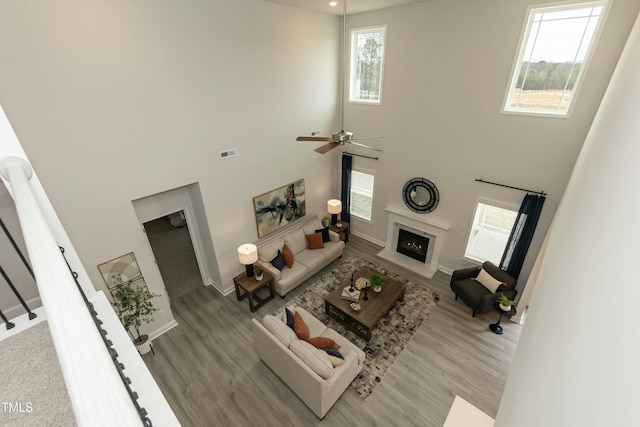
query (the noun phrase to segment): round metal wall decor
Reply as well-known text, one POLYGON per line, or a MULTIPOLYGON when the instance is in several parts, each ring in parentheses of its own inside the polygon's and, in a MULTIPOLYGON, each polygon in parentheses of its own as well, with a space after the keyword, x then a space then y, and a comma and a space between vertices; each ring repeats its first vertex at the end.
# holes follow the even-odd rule
POLYGON ((439 193, 435 185, 430 181, 424 178, 417 177, 407 181, 403 188, 403 199, 406 205, 413 211, 419 213, 425 213, 432 212, 437 206, 439 202, 439 193))

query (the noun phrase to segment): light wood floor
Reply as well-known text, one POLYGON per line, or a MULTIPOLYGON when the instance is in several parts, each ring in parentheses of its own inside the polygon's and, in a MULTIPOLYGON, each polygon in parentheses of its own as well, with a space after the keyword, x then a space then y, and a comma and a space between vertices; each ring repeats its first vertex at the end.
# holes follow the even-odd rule
MULTIPOLYGON (((461 301, 455 301, 448 284, 449 276, 439 271, 431 281, 379 258, 375 255, 381 248, 352 234, 344 255, 355 254, 397 272, 410 280, 428 287, 440 293, 440 301, 367 401, 348 389, 321 422, 295 395, 254 353, 249 319, 274 312, 313 282, 312 278, 282 299, 278 296, 254 314, 249 311, 247 300, 237 302, 234 294, 224 297, 211 287, 199 287, 171 301, 174 315, 179 325, 153 341, 156 355, 144 355, 145 361, 183 426, 306 426, 313 425, 334 426, 442 426, 455 396, 459 395, 489 415, 495 417, 521 330, 521 325, 503 321, 505 335, 495 335, 487 327, 498 319, 498 313, 488 313, 472 318, 470 309, 461 301)), ((162 420, 153 420, 155 425, 162 425, 162 420)), ((324 274, 331 266, 318 274, 324 274)))

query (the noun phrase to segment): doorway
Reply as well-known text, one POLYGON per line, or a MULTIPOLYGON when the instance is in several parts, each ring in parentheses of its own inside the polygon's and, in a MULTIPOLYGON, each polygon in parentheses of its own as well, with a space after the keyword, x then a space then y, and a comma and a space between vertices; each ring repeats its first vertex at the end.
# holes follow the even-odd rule
POLYGON ((181 210, 168 215, 143 223, 144 228, 156 263, 162 277, 169 300, 182 297, 193 290, 204 285, 184 212, 181 210))

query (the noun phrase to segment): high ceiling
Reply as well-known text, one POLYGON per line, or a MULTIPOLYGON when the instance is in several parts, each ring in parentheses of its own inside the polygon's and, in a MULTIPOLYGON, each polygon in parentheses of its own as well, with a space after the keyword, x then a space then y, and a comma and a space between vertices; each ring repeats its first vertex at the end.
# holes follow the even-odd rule
MULTIPOLYGON (((347 0, 347 14, 352 14, 409 4, 423 2, 428 0, 347 0)), ((263 0, 266 1, 301 8, 337 15, 342 15, 343 11, 343 0, 338 0, 336 6, 332 7, 329 4, 330 0, 263 0)))

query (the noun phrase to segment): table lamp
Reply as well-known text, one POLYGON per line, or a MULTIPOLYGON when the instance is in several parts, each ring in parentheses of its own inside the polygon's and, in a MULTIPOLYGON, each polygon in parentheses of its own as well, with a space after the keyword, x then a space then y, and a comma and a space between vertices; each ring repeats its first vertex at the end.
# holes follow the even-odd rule
POLYGON ((341 213, 342 204, 340 200, 334 199, 332 199, 327 202, 327 209, 329 214, 330 212, 332 219, 332 224, 338 226, 336 227, 341 227, 341 225, 337 220, 337 214, 341 213))
POLYGON ((246 271, 247 277, 254 277, 254 268, 253 264, 258 260, 257 246, 253 244, 248 243, 240 246, 237 251, 238 253, 238 259, 240 263, 246 266, 246 271))

